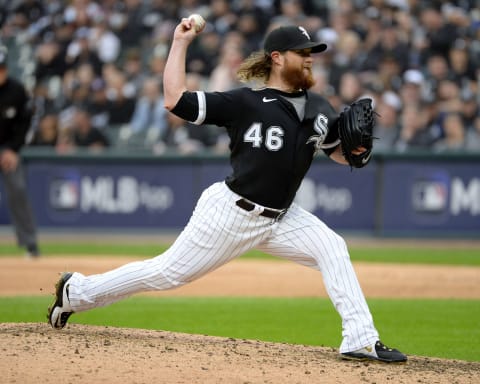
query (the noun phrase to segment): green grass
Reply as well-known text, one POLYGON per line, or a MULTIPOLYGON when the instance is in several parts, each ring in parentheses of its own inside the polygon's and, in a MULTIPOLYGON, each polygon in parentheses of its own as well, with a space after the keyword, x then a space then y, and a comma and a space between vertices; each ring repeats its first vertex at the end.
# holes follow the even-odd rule
MULTIPOLYGON (((108 243, 104 244, 79 242, 79 243, 72 242, 66 243, 52 243, 46 242, 41 244, 41 253, 47 256, 68 255, 74 256, 85 255, 102 255, 109 256, 113 255, 124 256, 138 256, 153 257, 165 251, 169 246, 165 244, 126 244, 122 242, 115 244, 108 243)), ((0 248, 0 256, 22 255, 25 252, 14 245, 8 244, 3 244, 0 248)))
MULTIPOLYGON (((353 261, 403 263, 457 265, 463 265, 480 266, 480 249, 451 249, 417 248, 402 247, 394 248, 350 247, 350 253, 353 261)), ((77 256, 81 255, 130 256, 149 258, 162 253, 168 248, 168 244, 101 244, 95 243, 89 244, 81 243, 42 243, 42 253, 46 256, 66 255, 77 256)), ((0 248, 0 256, 22 255, 24 253, 13 245, 3 244, 0 248)), ((266 259, 275 259, 261 252, 254 250, 242 256, 243 258, 266 259)))
POLYGON ((480 266, 480 249, 444 249, 422 248, 408 248, 404 247, 394 248, 380 248, 354 247, 350 249, 351 259, 355 261, 378 262, 390 262, 410 264, 416 264, 420 263, 424 264, 455 265, 463 265, 480 266))
MULTIPOLYGON (((71 322, 76 323, 165 330, 181 332, 300 344, 338 347, 341 340, 341 321, 328 299, 312 298, 157 298, 137 296, 104 308, 99 308, 72 316, 71 322)), ((388 345, 394 346, 411 355, 431 356, 480 362, 480 328, 477 323, 480 316, 480 301, 470 300, 412 300, 370 299, 369 304, 383 341, 388 345)), ((42 297, 29 297, 0 298, 0 322, 45 322, 46 308, 52 298, 42 297)))

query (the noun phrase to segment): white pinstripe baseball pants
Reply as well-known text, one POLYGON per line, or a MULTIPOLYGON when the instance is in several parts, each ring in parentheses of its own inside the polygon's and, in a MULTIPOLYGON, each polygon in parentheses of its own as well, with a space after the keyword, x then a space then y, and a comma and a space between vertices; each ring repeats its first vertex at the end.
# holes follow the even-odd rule
POLYGON ((321 271, 326 289, 335 307, 342 318, 343 336, 340 353, 353 351, 374 343, 379 337, 352 265, 344 240, 317 218, 294 203, 279 223, 262 216, 256 210, 248 212, 235 205, 240 196, 231 191, 222 181, 206 189, 200 198, 189 222, 172 246, 164 253, 152 259, 127 264, 109 272, 90 276, 74 273, 69 282, 69 298, 72 309, 77 312, 111 304, 138 292, 171 289, 195 280, 253 248, 284 258, 321 271))

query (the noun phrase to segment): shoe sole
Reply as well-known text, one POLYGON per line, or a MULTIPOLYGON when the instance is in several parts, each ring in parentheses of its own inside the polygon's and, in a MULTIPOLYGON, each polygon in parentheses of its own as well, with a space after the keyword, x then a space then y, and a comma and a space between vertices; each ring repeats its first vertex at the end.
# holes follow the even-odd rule
POLYGON ((360 361, 358 362, 366 361, 377 362, 395 364, 404 364, 407 362, 407 358, 403 359, 405 360, 391 360, 379 358, 371 356, 356 356, 341 354, 341 359, 351 361, 360 361))
POLYGON ((51 326, 56 329, 62 329, 66 324, 70 315, 74 312, 64 312, 61 316, 62 323, 58 326, 52 322, 52 316, 53 312, 56 307, 63 307, 63 289, 65 285, 72 275, 73 273, 67 272, 62 274, 60 278, 55 285, 55 294, 56 298, 52 305, 48 307, 48 311, 47 318, 51 326))

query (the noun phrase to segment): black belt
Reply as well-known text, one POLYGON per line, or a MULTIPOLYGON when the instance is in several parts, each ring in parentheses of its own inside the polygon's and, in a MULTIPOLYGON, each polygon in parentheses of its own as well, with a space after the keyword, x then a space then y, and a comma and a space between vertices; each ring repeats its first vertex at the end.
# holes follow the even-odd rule
MULTIPOLYGON (((287 209, 279 210, 274 210, 266 208, 264 208, 260 215, 269 218, 277 220, 279 220, 284 216, 287 211, 287 209)), ((236 205, 241 208, 249 212, 255 209, 255 204, 252 203, 244 199, 240 199, 236 201, 236 205)))

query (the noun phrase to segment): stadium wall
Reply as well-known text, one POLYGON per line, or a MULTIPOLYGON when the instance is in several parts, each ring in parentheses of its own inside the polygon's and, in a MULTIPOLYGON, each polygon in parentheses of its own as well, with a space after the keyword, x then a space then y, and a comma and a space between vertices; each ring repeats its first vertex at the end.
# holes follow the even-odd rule
MULTIPOLYGON (((198 198, 205 187, 214 182, 223 180, 230 172, 228 157, 208 155, 188 156, 165 155, 160 157, 144 154, 78 152, 71 154, 59 155, 47 150, 24 150, 23 157, 31 201, 39 228, 146 228, 162 230, 179 230, 186 224, 198 198)), ((480 237, 480 154, 459 154, 443 155, 427 153, 411 154, 376 154, 368 167, 352 170, 323 158, 315 160, 297 195, 296 202, 320 217, 323 221, 336 230, 383 236, 423 236, 480 237)), ((0 179, 0 225, 8 225, 10 221, 3 186, 0 179)))

